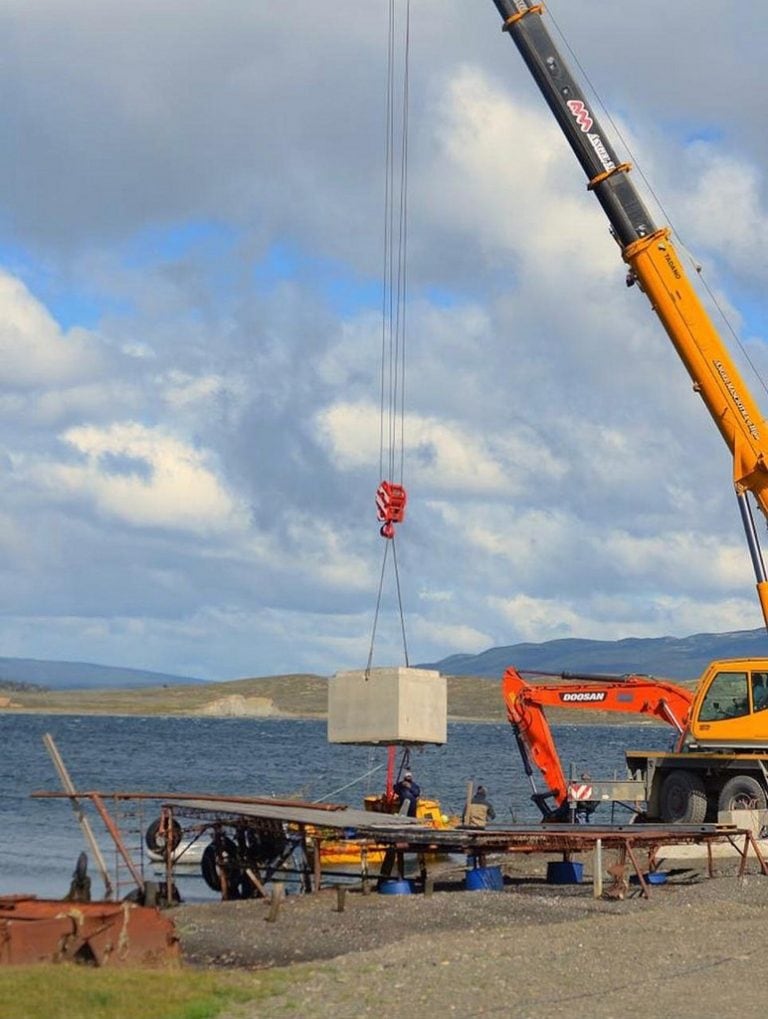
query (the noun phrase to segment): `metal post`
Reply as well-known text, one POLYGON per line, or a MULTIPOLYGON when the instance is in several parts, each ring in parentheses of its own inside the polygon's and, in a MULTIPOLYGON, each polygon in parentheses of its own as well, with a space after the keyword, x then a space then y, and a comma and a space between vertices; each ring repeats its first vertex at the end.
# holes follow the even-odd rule
POLYGON ((270 899, 270 906, 267 921, 272 923, 277 922, 284 895, 284 887, 282 883, 274 883, 270 899))
POLYGON ((313 842, 314 851, 313 858, 313 892, 319 892, 321 887, 322 877, 321 854, 322 837, 314 837, 313 842))
POLYGON ((737 488, 737 499, 750 555, 756 580, 756 588, 766 627, 768 629, 768 579, 757 532, 754 521, 747 493, 737 488))
POLYGON ((759 540, 748 498, 747 493, 737 491, 737 499, 744 530, 756 580, 759 584, 766 581, 766 571, 760 547, 759 540))
POLYGON ((107 866, 88 820, 84 813, 74 785, 51 735, 47 733, 43 737, 43 741, 53 762, 65 791, 69 796, 71 805, 102 876, 105 887, 105 899, 112 899, 113 889, 107 866))
POLYGON ((143 893, 145 889, 145 883, 142 875, 130 855, 125 845, 120 832, 117 826, 107 811, 100 794, 92 792, 90 797, 114 842, 117 851, 121 855, 139 890, 143 893))
POLYGON ((474 782, 471 780, 467 782, 465 809, 463 821, 465 825, 469 824, 474 787, 474 782))
POLYGON ((346 887, 337 884, 336 889, 337 904, 336 911, 342 914, 345 910, 346 887))
POLYGON ((174 870, 174 853, 176 848, 173 837, 173 824, 174 820, 172 808, 166 807, 161 808, 161 816, 164 820, 166 837, 165 844, 165 860, 166 894, 165 898, 167 907, 170 907, 173 902, 174 870))
POLYGON ((598 838, 595 842, 593 856, 593 894, 595 898, 601 898, 603 893, 603 882, 602 843, 602 839, 598 838))

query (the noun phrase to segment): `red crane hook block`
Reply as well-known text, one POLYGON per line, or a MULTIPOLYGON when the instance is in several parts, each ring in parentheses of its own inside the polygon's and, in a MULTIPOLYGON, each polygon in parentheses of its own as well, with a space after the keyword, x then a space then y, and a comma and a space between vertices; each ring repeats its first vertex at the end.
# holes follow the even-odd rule
POLYGON ((401 485, 386 481, 382 481, 377 489, 376 496, 377 519, 383 522, 380 532, 381 536, 388 539, 393 539, 395 534, 394 523, 400 523, 404 520, 407 497, 405 488, 401 485))

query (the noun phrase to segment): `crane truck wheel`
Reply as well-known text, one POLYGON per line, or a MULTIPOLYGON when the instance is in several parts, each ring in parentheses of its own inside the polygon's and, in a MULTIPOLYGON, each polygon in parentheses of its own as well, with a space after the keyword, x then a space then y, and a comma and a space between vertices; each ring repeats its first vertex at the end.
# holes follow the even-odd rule
POLYGON ((662 821, 669 823, 699 824, 704 821, 707 810, 707 797, 703 781, 697 774, 683 770, 669 772, 663 780, 660 792, 660 813, 662 821))
POLYGON ((723 787, 718 800, 718 811, 751 810, 765 810, 768 806, 768 800, 764 789, 756 779, 748 775, 737 775, 728 780, 723 787))

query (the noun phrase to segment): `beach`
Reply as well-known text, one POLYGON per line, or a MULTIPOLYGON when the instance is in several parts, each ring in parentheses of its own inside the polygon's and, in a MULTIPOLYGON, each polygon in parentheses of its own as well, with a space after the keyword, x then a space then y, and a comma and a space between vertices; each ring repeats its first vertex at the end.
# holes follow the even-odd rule
POLYGON ((504 891, 465 891, 457 875, 436 884, 434 893, 393 896, 347 891, 342 912, 335 889, 285 899, 275 922, 269 922, 269 903, 263 900, 182 906, 173 911, 187 965, 255 969, 280 967, 286 976, 280 992, 268 1000, 227 1013, 226 1019, 309 1015, 337 1019, 364 1015, 421 1016, 589 1017, 595 1019, 668 1016, 683 1019, 717 1016, 763 1017, 766 1008, 763 951, 768 883, 753 860, 743 881, 739 881, 733 859, 716 860, 716 877, 708 878, 703 860, 666 860, 667 883, 653 887, 647 900, 633 884, 624 899, 594 898, 587 866, 584 884, 553 886, 544 881, 545 858, 534 857, 503 864, 506 877, 504 891))

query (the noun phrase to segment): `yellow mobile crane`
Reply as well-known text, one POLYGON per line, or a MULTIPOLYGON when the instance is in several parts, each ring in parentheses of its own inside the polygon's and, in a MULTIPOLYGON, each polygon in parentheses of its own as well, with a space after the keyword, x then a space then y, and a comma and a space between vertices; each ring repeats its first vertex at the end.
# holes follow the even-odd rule
MULTIPOLYGON (((492 0, 503 20, 503 29, 513 40, 587 176, 587 186, 600 202, 628 268, 627 284, 635 284, 646 294, 732 454, 735 490, 756 580, 758 599, 768 629, 768 578, 747 493, 752 495, 762 513, 768 518, 768 426, 686 273, 667 228, 655 225, 630 177, 631 165, 620 161, 583 91, 570 72, 547 28, 543 4, 525 0, 492 0)), ((768 699, 761 696, 768 687, 768 658, 713 662, 702 676, 689 710, 678 726, 680 733, 674 752, 627 751, 629 772, 645 781, 649 814, 667 821, 698 822, 720 810, 748 806, 768 808, 768 699)), ((521 748, 536 756, 542 745, 533 726, 521 724, 525 707, 535 697, 511 668, 504 679, 505 702, 521 748)), ((616 677, 589 677, 598 683, 577 706, 601 708, 613 695, 617 698, 616 710, 633 710, 628 701, 634 693, 616 677)), ((569 703, 569 684, 558 687, 556 696, 569 703)), ((570 677, 577 692, 584 686, 576 677, 570 677)), ((664 681, 657 681, 659 697, 664 681)))
POLYGON ((732 454, 734 484, 757 584, 757 591, 765 623, 768 629, 768 578, 747 494, 751 492, 763 514, 768 518, 768 426, 685 271, 666 227, 657 228, 630 178, 631 165, 620 161, 584 94, 561 57, 545 23, 543 4, 522 0, 493 0, 504 21, 503 28, 515 43, 586 174, 588 189, 595 194, 610 222, 612 232, 629 267, 627 284, 637 284, 648 298, 691 377, 694 391, 699 393, 732 454))

